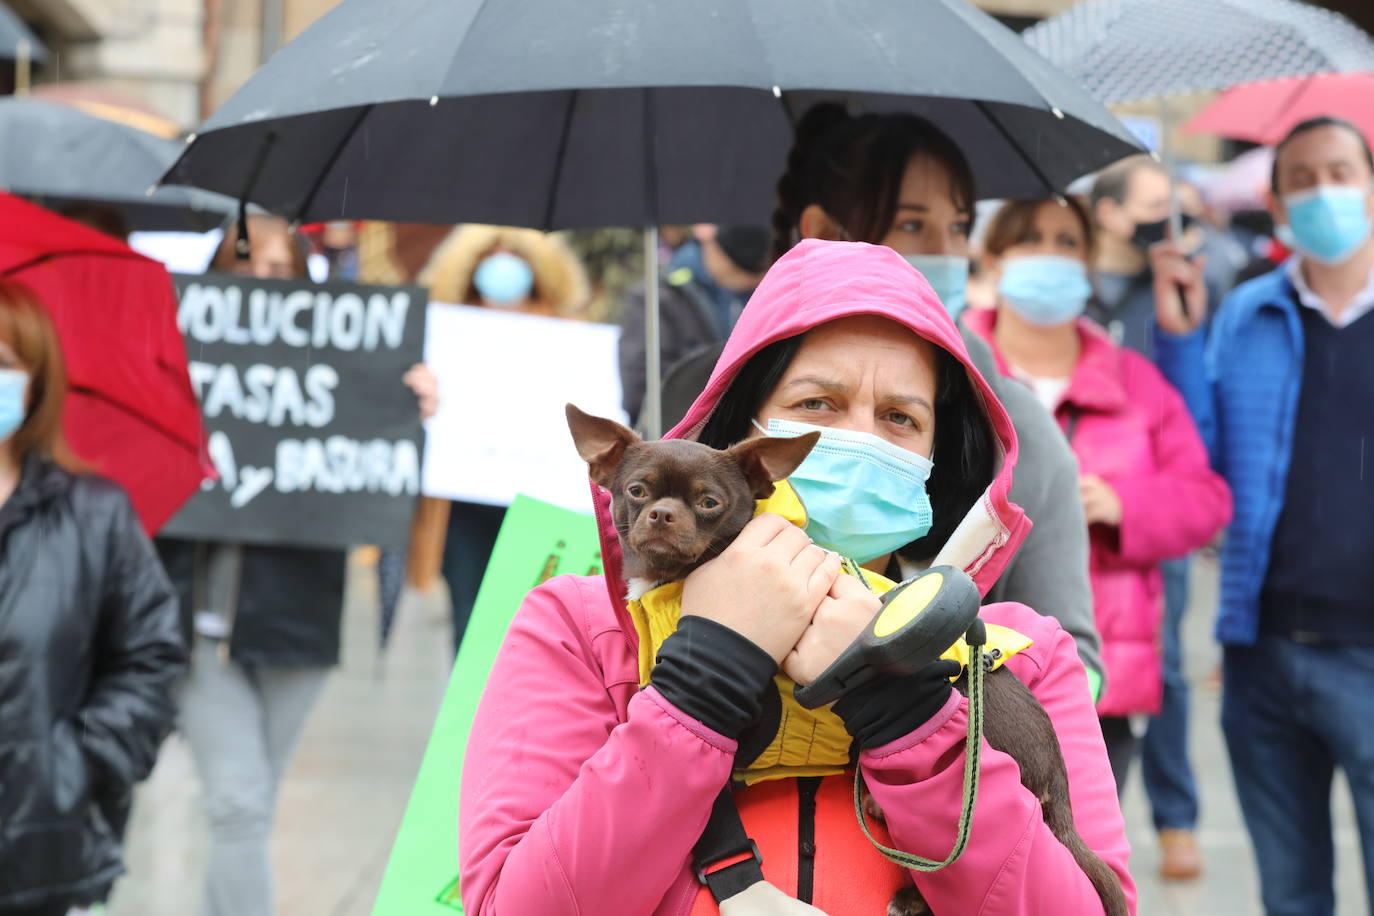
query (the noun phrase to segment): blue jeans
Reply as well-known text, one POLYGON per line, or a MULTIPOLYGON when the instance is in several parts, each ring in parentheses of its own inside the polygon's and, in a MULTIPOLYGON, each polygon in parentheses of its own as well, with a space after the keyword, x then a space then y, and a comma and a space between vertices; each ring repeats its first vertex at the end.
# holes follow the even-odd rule
POLYGON ((1195 781, 1188 755, 1188 718, 1189 688, 1184 675, 1180 631, 1188 600, 1189 558, 1182 558, 1161 563, 1164 587, 1163 656, 1163 695, 1160 713, 1151 719, 1144 737, 1142 755, 1142 774, 1156 829, 1192 829, 1196 826, 1199 804, 1195 781))
POLYGON ((1253 647, 1228 646, 1225 651, 1222 720, 1238 796, 1256 857, 1267 916, 1329 916, 1335 912, 1334 853, 1330 807, 1334 767, 1341 766, 1351 787, 1359 828, 1368 899, 1374 901, 1374 731, 1369 728, 1369 711, 1374 700, 1374 647, 1302 644, 1281 636, 1264 635, 1253 647))

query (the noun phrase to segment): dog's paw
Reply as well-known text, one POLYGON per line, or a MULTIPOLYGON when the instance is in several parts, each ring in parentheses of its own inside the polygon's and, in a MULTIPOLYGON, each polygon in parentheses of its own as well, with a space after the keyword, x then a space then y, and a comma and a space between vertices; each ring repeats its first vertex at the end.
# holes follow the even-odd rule
POLYGON ((869 817, 879 820, 885 820, 885 816, 880 806, 870 793, 865 792, 863 799, 863 810, 869 817))
POLYGON ((901 889, 896 892, 888 905, 887 916, 933 916, 933 912, 917 888, 913 885, 901 889))

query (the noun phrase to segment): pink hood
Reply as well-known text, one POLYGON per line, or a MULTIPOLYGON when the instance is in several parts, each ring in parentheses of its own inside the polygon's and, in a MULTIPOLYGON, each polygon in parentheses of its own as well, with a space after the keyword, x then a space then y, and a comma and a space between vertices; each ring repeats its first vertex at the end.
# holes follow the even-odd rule
MULTIPOLYGON (((956 326, 924 277, 893 249, 862 243, 808 240, 797 245, 772 266, 742 312, 706 387, 686 416, 665 438, 696 438, 737 373, 757 351, 777 341, 799 335, 828 322, 849 316, 875 315, 891 319, 955 356, 964 367, 981 399, 1003 453, 995 477, 936 559, 966 569, 985 596, 1031 528, 1031 522, 1009 498, 1017 449, 1013 424, 989 385, 972 363, 956 326)), ((605 563, 605 577, 613 604, 621 609, 626 634, 634 634, 634 627, 623 607, 622 554, 610 515, 610 493, 592 483, 605 563)))

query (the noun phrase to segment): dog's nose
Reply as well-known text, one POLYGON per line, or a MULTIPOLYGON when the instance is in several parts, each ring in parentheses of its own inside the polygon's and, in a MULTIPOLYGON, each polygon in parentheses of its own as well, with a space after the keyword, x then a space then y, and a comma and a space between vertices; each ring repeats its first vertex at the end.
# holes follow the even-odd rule
POLYGON ((649 510, 648 516, 651 523, 655 524, 670 525, 674 524, 675 518, 673 511, 667 507, 661 506, 655 506, 649 510))

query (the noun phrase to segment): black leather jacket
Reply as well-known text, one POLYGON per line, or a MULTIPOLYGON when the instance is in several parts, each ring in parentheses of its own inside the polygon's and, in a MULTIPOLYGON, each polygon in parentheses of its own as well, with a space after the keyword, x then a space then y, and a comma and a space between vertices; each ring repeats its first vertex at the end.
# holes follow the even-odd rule
POLYGON ((50 462, 30 456, 15 492, 0 506, 0 910, 61 902, 80 903, 102 899, 121 870, 119 842, 134 785, 148 775, 174 718, 171 684, 186 668, 186 649, 170 584, 122 489, 99 476, 73 476, 50 462))

